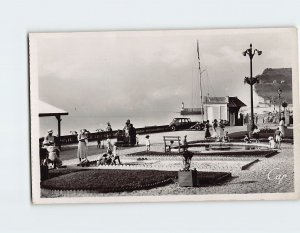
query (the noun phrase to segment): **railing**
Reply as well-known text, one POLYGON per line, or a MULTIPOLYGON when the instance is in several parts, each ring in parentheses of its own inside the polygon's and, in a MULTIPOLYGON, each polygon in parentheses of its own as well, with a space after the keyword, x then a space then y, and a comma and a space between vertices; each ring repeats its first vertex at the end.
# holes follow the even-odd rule
MULTIPOLYGON (((154 133, 165 132, 170 131, 170 129, 168 125, 162 125, 160 126, 148 126, 141 128, 136 128, 136 134, 142 135, 154 133)), ((90 133, 88 135, 88 140, 91 141, 104 140, 108 137, 112 139, 115 138, 117 138, 118 130, 113 130, 115 131, 107 132, 106 131, 102 132, 90 133)), ((78 142, 77 137, 77 135, 65 135, 60 137, 60 145, 63 145, 74 144, 78 142)), ((39 142, 42 143, 44 139, 43 137, 39 139, 39 142)))
POLYGON ((182 109, 181 110, 181 114, 185 115, 194 114, 192 113, 197 114, 202 114, 205 112, 201 109, 203 108, 184 108, 182 109))

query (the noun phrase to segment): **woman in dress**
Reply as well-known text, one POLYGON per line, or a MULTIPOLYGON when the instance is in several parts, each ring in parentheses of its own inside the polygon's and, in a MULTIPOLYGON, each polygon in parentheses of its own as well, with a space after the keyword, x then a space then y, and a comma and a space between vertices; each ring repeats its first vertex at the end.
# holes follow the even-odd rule
POLYGON ((219 136, 217 132, 218 123, 216 119, 215 119, 213 123, 213 132, 212 137, 214 138, 218 138, 219 136))
POLYGON ((211 136, 209 129, 210 127, 209 121, 208 119, 205 125, 205 139, 212 137, 211 136))
POLYGON ((88 142, 87 131, 85 130, 80 130, 80 134, 78 136, 78 149, 77 156, 79 160, 80 163, 82 159, 87 159, 88 145, 87 146, 88 142))
POLYGON ((225 125, 223 124, 223 120, 220 120, 219 125, 219 135, 218 136, 222 139, 225 135, 225 125))
POLYGON ((286 136, 285 135, 285 119, 283 116, 280 120, 279 125, 279 130, 281 133, 282 137, 286 136))

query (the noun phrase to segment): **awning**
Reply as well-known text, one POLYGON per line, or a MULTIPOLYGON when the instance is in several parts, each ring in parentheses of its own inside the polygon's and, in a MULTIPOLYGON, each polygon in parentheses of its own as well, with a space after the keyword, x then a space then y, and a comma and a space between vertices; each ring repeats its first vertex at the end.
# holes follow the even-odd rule
POLYGON ((39 101, 39 115, 40 117, 53 116, 64 115, 68 115, 68 112, 64 110, 58 108, 54 106, 40 100, 39 101))

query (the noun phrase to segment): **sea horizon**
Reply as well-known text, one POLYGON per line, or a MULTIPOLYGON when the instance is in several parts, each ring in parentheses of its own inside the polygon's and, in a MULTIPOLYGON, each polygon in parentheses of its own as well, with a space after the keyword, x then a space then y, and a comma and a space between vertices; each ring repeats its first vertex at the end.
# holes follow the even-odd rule
MULTIPOLYGON (((153 114, 145 116, 76 116, 72 115, 62 116, 61 127, 61 135, 70 135, 72 130, 78 132, 82 129, 86 129, 91 132, 96 132, 97 128, 98 129, 106 130, 107 124, 109 121, 113 130, 121 129, 125 126, 125 122, 129 119, 135 128, 139 128, 149 126, 167 125, 176 117, 186 117, 191 118, 192 121, 201 121, 201 115, 189 115, 181 116, 179 112, 169 112, 162 114, 153 114)), ((54 135, 58 135, 57 126, 57 121, 55 117, 39 117, 39 136, 42 137, 47 134, 47 130, 51 129, 54 131, 54 135)))

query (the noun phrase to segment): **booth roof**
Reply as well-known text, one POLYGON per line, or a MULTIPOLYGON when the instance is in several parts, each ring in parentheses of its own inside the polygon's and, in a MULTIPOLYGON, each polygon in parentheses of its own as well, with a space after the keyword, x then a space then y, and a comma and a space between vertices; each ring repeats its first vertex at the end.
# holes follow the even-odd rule
POLYGON ((39 115, 40 117, 47 116, 53 116, 64 115, 68 115, 68 112, 64 110, 58 108, 54 106, 40 100, 39 101, 39 115))
POLYGON ((242 107, 246 106, 241 100, 236 97, 209 97, 205 96, 204 104, 228 104, 228 107, 242 107))

